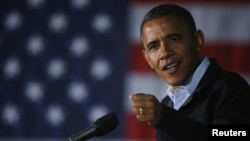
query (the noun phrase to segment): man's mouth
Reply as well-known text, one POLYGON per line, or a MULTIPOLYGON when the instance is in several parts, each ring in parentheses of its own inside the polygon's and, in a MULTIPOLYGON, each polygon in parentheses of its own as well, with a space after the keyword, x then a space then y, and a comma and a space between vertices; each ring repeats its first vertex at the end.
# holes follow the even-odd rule
POLYGON ((163 68, 164 71, 169 70, 172 68, 176 67, 179 63, 180 62, 175 62, 168 65, 165 65, 163 68))

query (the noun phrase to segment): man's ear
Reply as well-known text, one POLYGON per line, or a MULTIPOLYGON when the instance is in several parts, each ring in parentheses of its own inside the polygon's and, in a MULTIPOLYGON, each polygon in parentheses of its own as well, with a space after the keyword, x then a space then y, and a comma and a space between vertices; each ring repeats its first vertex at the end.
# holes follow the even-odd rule
POLYGON ((197 30, 194 36, 195 40, 196 38, 197 46, 197 50, 198 52, 203 48, 204 44, 204 34, 201 30, 197 30))
POLYGON ((147 53, 143 48, 142 53, 144 58, 147 62, 148 64, 151 68, 152 70, 153 68, 153 67, 150 63, 149 58, 147 53))

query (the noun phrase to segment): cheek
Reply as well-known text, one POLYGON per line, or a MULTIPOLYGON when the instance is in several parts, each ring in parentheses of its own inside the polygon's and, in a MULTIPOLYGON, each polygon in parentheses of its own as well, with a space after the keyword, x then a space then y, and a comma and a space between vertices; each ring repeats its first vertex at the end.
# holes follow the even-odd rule
POLYGON ((151 68, 152 69, 156 68, 155 67, 155 56, 147 52, 143 52, 144 59, 145 59, 148 64, 151 68))
POLYGON ((194 67, 195 57, 194 59, 194 54, 190 53, 186 53, 184 59, 183 57, 184 63, 184 69, 185 73, 189 74, 190 72, 190 70, 191 72, 194 67))
POLYGON ((150 55, 149 53, 148 59, 148 63, 150 63, 152 67, 155 67, 156 66, 158 61, 158 57, 157 53, 151 53, 150 55))

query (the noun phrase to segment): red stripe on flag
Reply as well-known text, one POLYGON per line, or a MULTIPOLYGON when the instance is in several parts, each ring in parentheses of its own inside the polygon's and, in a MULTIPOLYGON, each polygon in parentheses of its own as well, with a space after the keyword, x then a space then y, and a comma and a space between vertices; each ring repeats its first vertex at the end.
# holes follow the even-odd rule
POLYGON ((129 64, 130 72, 152 72, 152 70, 147 63, 142 54, 142 48, 141 44, 136 43, 132 43, 130 46, 130 55, 129 59, 130 57, 129 64))
POLYGON ((206 55, 210 57, 215 57, 225 69, 236 72, 241 73, 249 73, 250 71, 250 63, 248 62, 250 59, 250 54, 249 56, 250 50, 250 44, 248 43, 208 43, 203 49, 201 53, 202 55, 206 55))
POLYGON ((125 135, 127 139, 136 140, 147 141, 151 140, 155 140, 155 131, 151 126, 144 122, 141 122, 136 119, 136 115, 132 114, 126 114, 126 119, 127 123, 125 124, 126 128, 125 126, 126 132, 125 130, 126 135, 125 135))

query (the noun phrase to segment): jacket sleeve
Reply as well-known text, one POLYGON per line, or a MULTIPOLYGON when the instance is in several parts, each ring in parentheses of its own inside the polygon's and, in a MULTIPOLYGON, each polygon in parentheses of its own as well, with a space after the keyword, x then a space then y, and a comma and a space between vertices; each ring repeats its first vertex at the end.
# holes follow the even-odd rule
POLYGON ((206 141, 207 139, 207 126, 200 123, 191 119, 179 112, 162 104, 163 108, 162 118, 160 120, 157 124, 152 127, 156 129, 156 135, 157 141, 185 141, 183 140, 190 141, 206 141))

